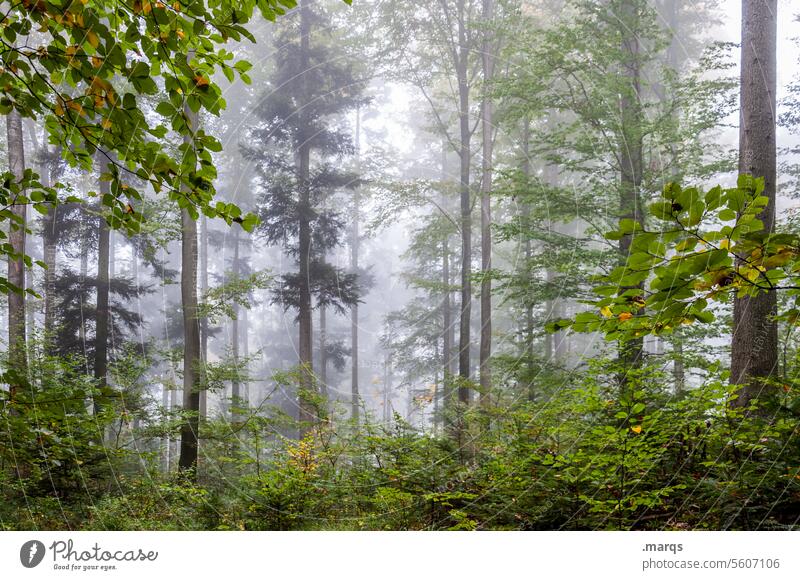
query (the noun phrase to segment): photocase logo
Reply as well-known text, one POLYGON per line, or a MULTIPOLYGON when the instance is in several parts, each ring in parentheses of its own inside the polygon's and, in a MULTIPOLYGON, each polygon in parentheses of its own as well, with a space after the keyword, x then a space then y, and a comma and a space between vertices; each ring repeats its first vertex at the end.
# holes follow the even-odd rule
POLYGON ((20 560, 23 566, 27 568, 33 568, 40 564, 45 555, 45 547, 43 543, 37 540, 30 540, 23 544, 20 550, 20 560))

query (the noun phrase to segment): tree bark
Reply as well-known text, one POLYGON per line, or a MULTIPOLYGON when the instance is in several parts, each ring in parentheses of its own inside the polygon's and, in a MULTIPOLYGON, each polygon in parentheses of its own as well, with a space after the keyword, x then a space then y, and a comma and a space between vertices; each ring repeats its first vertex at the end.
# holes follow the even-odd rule
MULTIPOLYGON (((469 48, 467 40, 465 5, 464 0, 458 0, 458 57, 456 63, 456 71, 459 97, 460 165, 461 247, 462 252, 461 271, 461 306, 459 332, 459 376, 465 380, 470 378, 470 366, 471 305, 472 295, 471 279, 472 227, 472 202, 470 192, 471 133, 469 123, 469 105, 468 66, 469 48)), ((470 400, 470 390, 462 381, 459 385, 458 394, 460 403, 468 404, 470 400)))
MULTIPOLYGON (((108 350, 109 322, 109 292, 110 228, 105 218, 101 214, 99 218, 98 235, 98 261, 96 283, 96 328, 95 341, 94 374, 100 394, 100 401, 96 399, 94 407, 96 413, 100 411, 102 406, 100 402, 107 394, 108 350)), ((108 159, 103 153, 98 152, 97 157, 99 170, 101 174, 108 172, 108 159)), ((110 194, 110 182, 106 180, 100 180, 99 187, 101 196, 110 194)))
MULTIPOLYGON (((188 209, 182 208, 181 213, 181 292, 184 338, 183 377, 183 411, 186 417, 181 427, 181 437, 179 463, 180 470, 190 473, 194 479, 197 475, 199 412, 201 367, 197 283, 198 249, 197 226, 188 209)), ((197 131, 197 115, 186 105, 184 110, 191 132, 197 131)), ((192 142, 191 136, 186 135, 183 142, 188 145, 192 142)), ((188 187, 183 185, 182 190, 190 194, 188 187)), ((193 53, 189 52, 188 61, 193 57, 193 53)))
MULTIPOLYGON (((451 408, 452 398, 453 354, 453 328, 451 297, 450 251, 449 244, 449 236, 445 235, 443 240, 442 255, 442 275, 443 297, 442 307, 443 311, 442 355, 443 383, 443 411, 447 412, 451 408)), ((446 207, 444 189, 447 182, 447 141, 443 140, 442 147, 441 170, 441 179, 442 193, 441 198, 443 207, 446 207)))
POLYGON ((319 371, 319 385, 323 398, 327 399, 327 368, 328 364, 327 337, 327 315, 325 305, 320 305, 319 310, 319 361, 320 366, 319 371))
MULTIPOLYGON (((20 290, 8 293, 8 333, 9 363, 12 374, 10 384, 10 397, 13 401, 17 391, 27 381, 27 365, 25 305, 25 269, 24 258, 26 247, 26 204, 11 203, 11 211, 17 220, 16 224, 9 228, 8 240, 13 255, 8 257, 8 282, 20 290)), ((16 109, 7 114, 7 140, 9 169, 18 181, 24 177, 25 163, 22 119, 16 109)))
MULTIPOLYGON (((200 271, 200 285, 201 297, 205 298, 209 288, 208 265, 208 253, 209 249, 208 230, 208 225, 206 216, 202 214, 200 226, 200 254, 201 258, 200 271)), ((203 316, 200 323, 201 364, 206 365, 208 360, 208 330, 209 332, 208 318, 203 316)), ((200 393, 199 410, 199 414, 202 419, 208 417, 207 400, 207 389, 202 389, 200 393)))
MULTIPOLYGON (((534 311, 533 302, 527 298, 524 302, 524 326, 523 330, 524 344, 523 352, 526 360, 527 382, 526 388, 527 399, 531 402, 535 402, 536 396, 535 382, 533 380, 535 369, 534 358, 535 354, 534 343, 534 311)), ((524 120, 522 139, 522 157, 520 168, 523 178, 529 180, 531 176, 530 159, 530 122, 527 116, 524 120)), ((529 235, 524 235, 523 249, 524 255, 524 270, 527 271, 530 266, 533 256, 533 245, 529 235)), ((521 210, 521 215, 523 222, 523 228, 529 227, 531 209, 529 204, 523 202, 521 210)), ((550 351, 551 334, 546 334, 546 350, 550 351)))
MULTIPOLYGON (((765 186, 763 195, 769 198, 768 204, 759 216, 766 234, 774 231, 776 180, 776 68, 777 0, 742 0, 741 80, 739 173, 763 177, 765 186)), ((764 398, 771 390, 765 380, 777 369, 778 359, 777 325, 774 318, 777 311, 776 292, 768 291, 756 297, 734 298, 731 364, 731 384, 742 385, 733 406, 746 407, 755 399, 764 398)))
MULTIPOLYGON (((626 33, 621 48, 624 60, 622 65, 624 77, 629 81, 631 90, 622 93, 620 105, 621 119, 621 133, 619 137, 620 181, 620 200, 621 218, 629 218, 642 225, 644 217, 642 212, 640 194, 643 172, 643 114, 640 101, 641 83, 640 46, 636 32, 639 28, 636 6, 625 2, 622 12, 626 20, 621 24, 633 32, 626 33)), ((643 339, 633 339, 620 343, 619 358, 625 368, 641 365, 643 352, 643 339)), ((625 263, 629 254, 633 235, 624 235, 619 242, 618 248, 621 262, 625 263)), ((626 371, 622 370, 621 386, 627 385, 626 371)))
MULTIPOLYGON (((357 426, 359 422, 359 361, 358 302, 351 307, 351 418, 357 426)), ((353 190, 353 201, 351 243, 350 268, 353 273, 358 273, 360 236, 359 226, 360 214, 359 216, 360 192, 358 187, 353 190)), ((360 135, 361 125, 360 108, 356 107, 355 150, 357 164, 360 169, 360 135)))
POLYGON ((491 377, 490 357, 491 353, 492 314, 491 287, 492 250, 491 233, 491 207, 493 136, 493 105, 488 86, 493 76, 494 62, 493 52, 494 48, 488 27, 493 19, 494 9, 494 0, 483 0, 483 19, 488 28, 484 33, 482 52, 482 62, 484 87, 482 107, 482 153, 481 208, 481 302, 480 317, 481 325, 479 359, 480 400, 483 405, 490 403, 491 377))
MULTIPOLYGON (((299 209, 299 305, 298 318, 299 336, 300 392, 298 398, 298 406, 301 437, 307 431, 315 416, 313 405, 309 398, 314 390, 312 333, 312 303, 310 285, 311 238, 310 215, 311 209, 309 189, 310 165, 310 135, 305 134, 307 128, 303 121, 306 114, 302 103, 297 110, 301 118, 300 126, 304 134, 299 136, 298 151, 299 189, 300 200, 299 209)), ((310 55, 311 11, 309 0, 302 0, 300 4, 300 70, 307 71, 309 67, 310 55)))
MULTIPOLYGON (((239 374, 239 363, 240 359, 239 346, 239 336, 240 332, 239 323, 239 308, 238 304, 234 302, 233 307, 233 314, 231 328, 231 341, 233 362, 236 370, 234 376, 231 387, 231 421, 234 422, 238 420, 239 412, 238 410, 241 406, 241 396, 239 374)), ((233 278, 238 281, 240 277, 239 261, 240 257, 239 242, 240 244, 238 225, 234 225, 233 240, 234 247, 233 266, 233 278)))
MULTIPOLYGON (((43 260, 46 265, 44 276, 44 322, 45 350, 50 354, 55 323, 55 283, 57 260, 57 250, 58 234, 56 228, 56 218, 58 207, 54 206, 50 208, 43 221, 42 237, 43 241, 43 260)), ((48 163, 42 167, 43 186, 51 187, 55 180, 55 172, 52 165, 56 161, 50 159, 48 154, 48 163)))

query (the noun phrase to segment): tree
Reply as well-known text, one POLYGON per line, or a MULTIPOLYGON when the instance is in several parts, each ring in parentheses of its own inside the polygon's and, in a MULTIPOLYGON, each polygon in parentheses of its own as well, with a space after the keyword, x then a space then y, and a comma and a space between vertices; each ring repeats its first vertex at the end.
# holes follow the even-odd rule
MULTIPOLYGON (((104 215, 98 218, 98 256, 96 296, 96 327, 94 373, 101 391, 105 393, 107 385, 108 361, 108 338, 110 318, 109 307, 109 295, 110 291, 109 276, 110 230, 104 215)), ((108 159, 104 156, 99 154, 100 175, 108 173, 108 159)), ((104 196, 110 194, 109 182, 101 178, 100 185, 100 195, 104 196)), ((99 402, 95 400, 95 410, 99 411, 100 407, 99 402)))
MULTIPOLYGON (((0 113, 45 120, 49 142, 59 144, 65 159, 71 164, 90 171, 95 151, 107 156, 116 153, 116 159, 108 159, 118 171, 111 172, 110 194, 102 200, 109 211, 109 226, 136 231, 142 219, 138 212, 127 210, 142 197, 138 190, 120 181, 120 174, 134 174, 158 191, 166 190, 170 197, 227 220, 240 219, 230 206, 212 206, 213 185, 201 190, 190 188, 191 196, 181 189, 182 184, 191 185, 196 179, 195 171, 186 171, 167 152, 161 142, 168 128, 146 114, 145 102, 163 86, 167 98, 159 101, 155 110, 180 134, 187 134, 185 117, 178 111, 185 97, 193 111, 204 109, 216 115, 223 104, 219 87, 210 80, 211 74, 220 69, 231 81, 237 73, 246 81, 249 64, 243 61, 230 66, 231 54, 217 48, 216 41, 253 39, 245 27, 257 7, 261 14, 272 20, 294 4, 291 0, 248 1, 242 2, 171 4, 160 2, 136 2, 125 8, 99 1, 72 3, 65 8, 56 3, 18 3, 10 6, 4 18, 4 35, 0 48, 5 65, 0 75, 3 92, 0 113), (28 37, 26 45, 16 46, 15 38, 28 37), (192 50, 196 56, 191 63, 185 57, 192 50), (45 34, 31 34, 34 29, 45 34)), ((191 136, 198 151, 219 149, 219 141, 199 130, 191 136)), ((45 201, 55 203, 53 195, 45 201)))
POLYGON ((481 389, 481 401, 488 401, 491 387, 491 372, 490 368, 492 323, 491 277, 492 261, 491 217, 492 159, 494 138, 493 131, 493 105, 488 86, 494 74, 494 53, 496 45, 491 36, 491 28, 494 15, 494 0, 483 0, 484 39, 482 45, 482 65, 483 81, 485 86, 481 104, 482 148, 481 210, 481 317, 479 378, 481 389))
MULTIPOLYGON (((7 280, 11 288, 8 298, 8 334, 11 395, 12 400, 16 390, 26 382, 27 367, 25 306, 25 251, 27 220, 27 209, 26 200, 13 195, 10 199, 11 217, 9 240, 9 249, 4 250, 8 260, 8 275, 7 280)), ((9 112, 6 119, 9 168, 14 179, 21 184, 25 178, 25 157, 21 114, 14 110, 9 112)), ((24 196, 24 190, 19 192, 24 196)))
MULTIPOLYGON (((184 421, 181 427, 181 432, 179 466, 181 470, 190 471, 197 477, 198 440, 202 363, 200 345, 200 318, 198 314, 197 278, 198 248, 196 216, 192 215, 188 207, 182 207, 181 212, 181 278, 180 278, 184 344, 183 355, 183 405, 184 421)), ((184 108, 190 134, 198 130, 198 118, 187 103, 184 108)), ((194 143, 190 135, 184 138, 184 155, 194 158, 194 143)), ((191 59, 194 55, 190 52, 186 59, 191 59)))
POLYGON ((298 272, 282 275, 274 301, 298 313, 298 348, 301 381, 299 387, 299 417, 301 425, 307 426, 315 420, 316 381, 313 372, 312 313, 315 308, 331 307, 342 313, 357 303, 360 291, 357 274, 344 272, 325 261, 325 252, 339 245, 344 223, 327 201, 338 191, 358 187, 358 175, 337 169, 332 161, 354 153, 349 134, 332 124, 334 120, 364 103, 364 84, 353 62, 331 57, 337 50, 333 42, 322 42, 323 31, 314 32, 320 19, 305 0, 300 5, 299 26, 288 25, 276 35, 277 65, 270 90, 254 112, 261 123, 250 130, 251 142, 245 149, 245 154, 256 162, 259 186, 263 192, 258 202, 259 232, 270 245, 280 244, 297 262, 298 272))
MULTIPOLYGON (((776 48, 778 8, 776 0, 742 0, 741 77, 739 147, 739 173, 764 179, 763 196, 769 200, 758 217, 766 234, 773 232, 775 223, 776 153, 776 48)), ((731 383, 743 386, 734 404, 747 408, 753 400, 767 394, 769 388, 764 380, 775 372, 778 365, 777 298, 774 289, 755 295, 734 298, 731 361, 731 383)))

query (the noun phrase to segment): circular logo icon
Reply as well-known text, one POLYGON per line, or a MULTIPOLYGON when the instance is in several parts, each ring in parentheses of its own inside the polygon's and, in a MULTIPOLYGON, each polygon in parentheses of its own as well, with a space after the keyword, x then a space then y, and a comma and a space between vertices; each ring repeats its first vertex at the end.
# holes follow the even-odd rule
POLYGON ((20 550, 20 560, 23 566, 27 568, 33 568, 40 564, 45 555, 45 547, 43 543, 37 540, 30 540, 23 544, 20 550))

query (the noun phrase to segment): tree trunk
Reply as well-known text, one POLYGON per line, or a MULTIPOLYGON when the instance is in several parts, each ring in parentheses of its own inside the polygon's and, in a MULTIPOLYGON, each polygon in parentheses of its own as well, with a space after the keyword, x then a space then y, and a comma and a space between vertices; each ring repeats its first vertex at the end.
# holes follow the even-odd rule
MULTIPOLYGON (((96 283, 96 330, 95 341, 94 374, 100 394, 100 402, 96 399, 94 407, 97 414, 101 409, 101 401, 108 395, 107 390, 108 355, 109 317, 109 291, 110 229, 108 223, 104 217, 100 215, 98 234, 98 261, 96 283)), ((100 174, 108 173, 108 159, 102 152, 98 152, 97 157, 100 174)), ((110 194, 110 182, 106 180, 101 180, 99 189, 102 196, 110 194)))
MULTIPOLYGON (((641 92, 640 47, 636 32, 639 28, 635 5, 623 3, 625 21, 621 24, 633 31, 625 35, 621 48, 623 56, 626 60, 622 63, 624 76, 630 83, 630 92, 624 92, 621 97, 620 107, 621 115, 621 133, 619 137, 620 183, 620 200, 621 218, 628 218, 643 225, 643 217, 640 195, 643 172, 643 115, 640 98, 641 92)), ((620 360, 626 368, 640 365, 642 361, 643 339, 634 339, 620 343, 620 360)), ((633 235, 624 235, 619 242, 618 248, 621 262, 625 263, 629 254, 633 235)), ((620 383, 624 388, 628 381, 623 369, 620 383)))
MULTIPOLYGON (((241 314, 240 335, 242 357, 244 361, 245 375, 241 383, 241 395, 245 406, 249 408, 251 399, 250 395, 249 374, 249 361, 250 357, 249 344, 249 308, 240 309, 241 314)), ((247 255, 242 262, 245 266, 245 271, 250 273, 249 263, 249 259, 252 252, 252 238, 248 236, 245 243, 247 251, 247 255)), ((252 305, 252 300, 249 300, 249 305, 252 305)))
MULTIPOLYGON (((208 265, 208 253, 209 249, 208 236, 208 226, 206 216, 202 214, 200 228, 200 254, 201 258, 200 271, 200 283, 201 297, 205 298, 209 288, 208 265)), ((200 321, 200 334, 201 364, 206 365, 208 361, 208 319, 205 315, 200 321)), ((203 388, 200 393, 199 410, 199 416, 204 419, 208 416, 207 401, 207 389, 203 388)))
MULTIPOLYGON (((309 189, 310 167, 310 135, 302 134, 298 145, 300 201, 299 208, 299 309, 298 314, 299 336, 300 390, 298 398, 298 406, 301 438, 315 418, 312 400, 310 396, 314 390, 312 332, 312 304, 309 275, 309 269, 311 258, 311 240, 310 213, 311 209, 309 189)), ((300 4, 300 70, 305 71, 309 70, 310 54, 311 10, 308 0, 302 0, 300 4)), ((297 110, 303 120, 306 114, 302 103, 297 110)), ((305 132, 308 128, 301 119, 300 126, 305 132)))
MULTIPOLYGON (((459 376, 465 380, 470 378, 471 297, 472 292, 471 283, 472 224, 470 187, 471 137, 469 122, 469 103, 468 66, 469 47, 467 41, 466 19, 464 0, 458 0, 458 56, 456 67, 459 97, 460 163, 460 190, 462 254, 461 281, 461 305, 459 335, 459 376)), ((470 400, 470 390, 462 381, 458 389, 459 401, 467 405, 470 400)))
MULTIPOLYGON (((181 214, 181 292, 184 338, 183 379, 183 412, 186 416, 181 427, 181 435, 179 467, 182 471, 190 471, 195 479, 197 474, 199 413, 201 366, 198 309, 197 280, 198 252, 197 225, 187 209, 183 207, 181 214)), ((197 131, 197 117, 187 105, 184 110, 191 132, 197 131)), ((191 137, 187 135, 183 137, 185 145, 192 143, 191 137)), ((189 192, 187 186, 181 186, 184 191, 189 192)), ((194 57, 191 51, 188 60, 194 57)))
POLYGON ((328 392, 327 375, 328 360, 327 331, 327 315, 325 305, 320 305, 319 310, 319 321, 320 325, 319 336, 319 361, 320 365, 319 374, 319 380, 321 393, 323 398, 327 399, 328 392))
MULTIPOLYGON (((449 236, 445 233, 442 249, 442 276, 443 298, 442 306, 443 312, 442 360, 443 380, 443 411, 445 412, 451 408, 452 398, 453 354, 453 328, 451 297, 450 251, 449 246, 449 236)), ((444 190, 447 179, 447 141, 443 139, 441 166, 442 207, 446 207, 446 198, 444 190)))
MULTIPOLYGON (((491 207, 493 136, 493 106, 488 86, 493 76, 494 61, 493 56, 494 49, 489 30, 485 30, 482 51, 482 62, 484 89, 482 107, 482 154, 481 207, 481 301, 480 318, 481 324, 479 358, 480 401, 483 405, 490 403, 491 375, 490 360, 491 354, 492 315, 491 286, 492 251, 491 232, 491 207)), ((488 29, 489 23, 493 20, 494 0, 483 0, 483 19, 488 29)))
MULTIPOLYGON (((769 203, 759 216, 766 234, 773 232, 775 219, 776 170, 776 66, 777 0, 742 0, 742 15, 740 132, 739 173, 764 178, 765 187, 762 195, 769 198, 769 203)), ((777 325, 774 318, 777 311, 775 290, 754 296, 734 299, 731 365, 731 383, 742 386, 733 404, 738 407, 747 407, 755 399, 763 398, 772 390, 764 380, 777 370, 778 358, 777 325)))
MULTIPOLYGON (((359 361, 358 302, 351 307, 351 418, 357 426, 359 422, 359 361)), ((358 274, 359 262, 359 250, 360 240, 359 223, 360 217, 359 213, 360 195, 358 186, 353 192, 353 202, 350 264, 351 272, 358 274)), ((360 135, 361 125, 360 108, 356 108, 355 147, 356 161, 360 169, 360 135)))
MULTIPOLYGON (((27 379, 26 329, 25 310, 25 266, 24 261, 26 238, 26 204, 11 204, 11 211, 17 223, 9 227, 8 241, 13 256, 8 256, 8 282, 19 290, 8 292, 8 334, 9 364, 11 373, 9 397, 13 400, 19 387, 23 386, 27 379)), ((9 169, 18 181, 22 179, 25 171, 25 163, 23 133, 21 115, 13 109, 7 116, 7 141, 9 169)))
MULTIPOLYGON (((234 422, 238 420, 239 412, 241 405, 241 397, 239 375, 239 306, 235 302, 232 306, 233 310, 231 335, 232 352, 233 362, 236 370, 234 376, 231 386, 231 421, 234 422)), ((234 225, 233 240, 234 247, 233 266, 233 278, 238 281, 240 276, 239 261, 239 229, 238 225, 234 225)))
MULTIPOLYGON (((43 241, 43 260, 46 265, 44 276, 44 321, 45 351, 50 354, 55 323, 55 285, 58 237, 56 227, 56 220, 57 206, 50 208, 44 219, 42 235, 43 241)), ((51 164, 56 162, 50 159, 48 154, 48 164, 42 167, 42 173, 43 185, 47 187, 52 186, 55 180, 55 173, 51 164)))
POLYGON ((245 376, 241 384, 241 394, 244 405, 249 408, 251 399, 250 396, 250 391, 248 378, 249 374, 248 366, 250 356, 249 349, 249 329, 248 308, 240 309, 241 315, 241 325, 240 329, 241 337, 241 345, 242 357, 244 361, 245 371, 245 376))
MULTIPOLYGON (((524 344, 523 353, 526 359, 527 385, 527 398, 530 402, 534 402, 536 397, 535 386, 533 379, 535 372, 534 358, 535 354, 534 345, 534 313, 533 302, 527 297, 524 301, 524 327, 522 332, 524 344)), ((531 177, 530 162, 530 120, 525 117, 522 136, 522 157, 520 168, 523 178, 527 181, 531 177)), ((533 257, 533 246, 530 236, 523 233, 524 271, 528 271, 533 257)), ((529 227, 531 209, 529 204, 523 203, 521 210, 521 215, 523 222, 523 228, 529 227)), ((548 333, 545 337, 546 343, 546 350, 549 351, 553 336, 548 333)))

